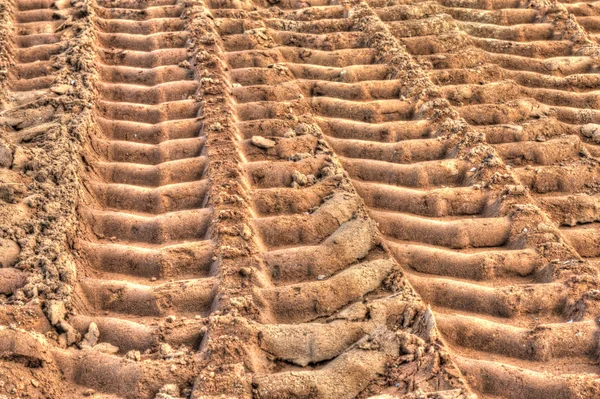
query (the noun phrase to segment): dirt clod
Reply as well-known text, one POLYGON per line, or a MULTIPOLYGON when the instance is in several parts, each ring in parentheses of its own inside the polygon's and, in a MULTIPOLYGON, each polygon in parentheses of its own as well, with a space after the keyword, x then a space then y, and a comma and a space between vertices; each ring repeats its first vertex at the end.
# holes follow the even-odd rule
POLYGON ((8 268, 14 266, 18 262, 21 250, 18 244, 12 240, 0 238, 0 268, 8 268))
MULTIPOLYGON (((51 324, 55 326, 64 321, 66 314, 66 310, 64 302, 59 300, 51 300, 46 302, 45 309, 46 313, 51 324)), ((63 330, 67 331, 68 329, 63 330)))
POLYGON ((84 336, 84 338, 82 342, 82 345, 92 347, 96 345, 100 336, 100 333, 96 323, 93 322, 89 325, 87 333, 84 336))

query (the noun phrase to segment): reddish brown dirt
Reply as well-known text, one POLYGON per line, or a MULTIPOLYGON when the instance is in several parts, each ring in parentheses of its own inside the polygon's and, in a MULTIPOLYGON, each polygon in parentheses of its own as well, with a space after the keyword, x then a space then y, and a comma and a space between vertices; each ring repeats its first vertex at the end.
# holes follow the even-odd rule
POLYGON ((431 398, 590 399, 600 397, 600 182, 600 103, 597 95, 600 21, 594 3, 559 3, 554 1, 276 0, 13 0, 0 6, 0 398, 431 398))

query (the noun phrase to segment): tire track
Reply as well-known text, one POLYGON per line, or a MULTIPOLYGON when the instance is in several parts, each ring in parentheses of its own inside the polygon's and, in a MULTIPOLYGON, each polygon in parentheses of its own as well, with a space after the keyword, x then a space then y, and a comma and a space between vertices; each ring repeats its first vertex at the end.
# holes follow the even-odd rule
MULTIPOLYGON (((64 1, 10 1, 3 4, 0 11, 2 46, 0 50, 0 152, 0 179, 2 231, 0 238, 2 294, 17 304, 27 297, 37 297, 40 293, 31 289, 31 282, 38 281, 40 271, 33 268, 40 256, 57 257, 52 248, 66 248, 65 229, 60 223, 73 224, 74 213, 67 209, 62 213, 52 212, 52 206, 66 205, 72 198, 57 198, 61 188, 53 181, 48 184, 49 174, 69 187, 74 175, 67 165, 73 154, 63 154, 61 159, 55 159, 57 152, 76 150, 66 144, 58 121, 65 113, 62 85, 66 64, 62 55, 67 51, 72 33, 69 29, 75 19, 80 17, 81 10, 64 1), (58 237, 58 243, 49 244, 48 240, 39 237, 39 226, 44 226, 43 235, 58 237), (28 195, 42 198, 37 206, 23 200, 28 195), (64 202, 47 205, 51 200, 64 202)), ((12 324, 22 313, 30 312, 40 318, 32 330, 45 333, 50 329, 39 302, 27 307, 26 312, 18 306, 6 304, 2 311, 2 324, 12 324)), ((61 281, 46 282, 46 290, 60 289, 61 281)), ((54 258, 57 272, 62 272, 66 256, 60 259, 54 258)))
POLYGON ((94 103, 95 125, 99 134, 92 138, 91 173, 84 183, 92 200, 79 208, 82 222, 88 229, 88 236, 77 241, 77 247, 84 255, 86 267, 77 287, 79 313, 68 320, 84 338, 82 348, 93 347, 90 357, 100 356, 107 366, 92 373, 80 371, 72 377, 78 384, 127 397, 144 397, 154 394, 163 383, 188 379, 191 367, 173 377, 173 359, 199 346, 205 317, 209 313, 214 297, 216 281, 211 272, 214 250, 209 231, 212 212, 207 202, 210 187, 200 105, 195 96, 199 86, 188 63, 187 42, 189 37, 181 17, 184 8, 175 1, 116 1, 102 0, 95 3, 90 15, 95 28, 97 59, 97 98, 94 103), (151 362, 134 363, 141 358, 151 362), (140 379, 152 380, 140 384, 140 379), (130 360, 121 364, 123 357, 130 360))
MULTIPOLYGON (((429 381, 418 379, 412 382, 408 364, 401 365, 393 382, 382 379, 398 354, 406 350, 391 333, 400 334, 401 326, 425 340, 420 345, 437 342, 434 324, 427 309, 418 301, 408 299, 414 293, 393 294, 404 290, 398 267, 381 244, 376 226, 364 211, 363 204, 349 183, 339 163, 324 140, 316 110, 335 109, 336 105, 311 98, 310 76, 333 81, 340 74, 340 63, 350 63, 354 53, 367 60, 373 60, 364 34, 349 31, 353 22, 346 19, 343 6, 318 4, 301 11, 296 4, 278 4, 282 9, 269 9, 267 4, 236 3, 211 1, 203 21, 202 43, 213 44, 214 33, 218 33, 213 57, 227 61, 228 73, 206 75, 207 104, 221 104, 222 122, 210 125, 237 142, 249 210, 249 229, 239 234, 250 238, 255 233, 257 264, 234 269, 243 276, 242 293, 246 283, 254 286, 247 297, 235 291, 237 299, 219 307, 234 306, 255 321, 237 320, 236 328, 247 342, 254 333, 257 337, 255 349, 237 349, 237 353, 253 353, 242 358, 254 374, 245 379, 238 374, 237 380, 251 383, 254 397, 268 398, 299 397, 365 397, 378 392, 389 383, 396 384, 398 392, 412 391, 417 386, 426 391, 440 391, 463 387, 454 367, 442 357, 443 370, 431 369, 429 381), (231 100, 220 100, 211 94, 228 90, 219 87, 221 80, 231 81, 231 100)), ((219 365, 211 366, 196 381, 195 392, 201 397, 221 394, 223 389, 240 396, 240 391, 218 385, 215 372, 223 372, 223 364, 242 361, 221 353, 214 342, 202 348, 205 353, 219 352, 214 358, 219 365)), ((373 73, 380 75, 385 68, 375 67, 355 68, 358 81, 373 73)), ((216 320, 208 329, 208 342, 224 334, 216 320)), ((435 351, 421 360, 425 369, 440 359, 435 351)), ((225 267, 235 267, 221 264, 221 273, 232 274, 225 267)), ((453 394, 464 398, 458 388, 453 394)), ((232 338, 226 341, 232 352, 232 338)))
POLYGON ((9 158, 8 169, 2 169, 2 200, 13 204, 3 209, 3 236, 8 231, 19 240, 18 268, 28 272, 9 300, 11 304, 2 305, 0 337, 3 366, 3 391, 11 396, 48 397, 72 393, 71 381, 101 379, 101 367, 93 367, 96 363, 114 369, 116 365, 99 352, 74 353, 65 347, 79 341, 79 336, 64 318, 77 273, 70 252, 71 239, 77 232, 77 218, 75 204, 80 198, 79 163, 90 117, 83 104, 88 91, 86 79, 90 77, 81 53, 86 51, 85 40, 89 32, 84 23, 88 6, 82 2, 40 0, 7 2, 13 22, 2 27, 11 29, 3 44, 3 67, 8 65, 8 71, 3 70, 3 88, 1 117, 3 145, 6 139, 14 153, 9 158), (14 217, 7 220, 4 213, 6 208, 14 211, 14 217), (34 379, 23 379, 23 374, 34 379))
MULTIPOLYGON (((574 241, 563 231, 559 232, 549 219, 557 220, 557 212, 550 212, 542 198, 540 204, 547 216, 537 211, 538 228, 525 225, 514 212, 506 213, 511 203, 491 190, 492 203, 482 199, 476 207, 461 200, 455 207, 441 206, 443 216, 451 216, 445 226, 455 240, 432 243, 441 226, 420 226, 426 244, 443 245, 443 250, 482 247, 486 251, 463 250, 463 257, 436 249, 436 260, 444 259, 447 267, 428 260, 429 251, 395 251, 414 269, 434 275, 447 275, 446 279, 411 280, 421 295, 436 305, 438 323, 445 338, 458 355, 455 359, 474 387, 484 395, 526 398, 547 395, 560 397, 593 396, 593 383, 597 381, 596 342, 597 326, 591 320, 595 307, 590 302, 582 313, 573 309, 572 302, 586 303, 597 282, 597 274, 578 260, 578 254, 565 242, 574 241), (462 222, 453 229, 454 217, 467 214, 479 217, 462 222), (554 384, 547 385, 542 372, 551 372, 557 378, 554 384), (514 219, 508 224, 496 219, 503 214, 514 219), (484 267, 483 275, 464 265, 484 267), (581 279, 591 281, 574 287, 572 281, 581 279), (577 386, 587 378, 588 386, 577 386)), ((590 50, 570 40, 561 23, 543 9, 526 9, 519 3, 435 2, 406 5, 372 1, 371 5, 395 36, 419 62, 432 68, 429 75, 440 93, 477 132, 482 132, 508 166, 510 174, 534 191, 559 191, 565 179, 553 164, 569 164, 575 170, 593 174, 595 148, 586 138, 577 124, 589 110, 579 111, 576 107, 593 107, 594 95, 585 87, 593 87, 594 75, 565 76, 584 73, 589 69, 591 59, 582 52, 590 50), (546 190, 535 190, 535 181, 548 185, 546 190), (567 58, 579 50, 581 57, 567 58), (564 87, 581 93, 561 91, 564 87), (585 156, 580 160, 580 149, 585 156)), ((393 224, 385 212, 383 231, 407 241, 418 235, 403 232, 407 222, 393 224)), ((579 179, 580 187, 594 179, 579 179)), ((457 185, 475 185, 466 179, 457 185)), ((518 185, 508 191, 525 191, 518 185)), ((557 203, 564 203, 567 198, 556 198, 557 203)), ((527 204, 527 197, 516 201, 527 204)), ((477 197, 470 194, 469 199, 475 202, 477 197)))
POLYGON ((66 50, 62 36, 64 32, 63 27, 67 19, 73 15, 74 10, 69 1, 61 1, 48 0, 35 2, 15 1, 14 26, 15 65, 11 70, 11 83, 9 88, 12 92, 13 99, 18 103, 23 103, 37 99, 42 95, 44 90, 50 88, 54 82, 53 74, 57 71, 52 58, 66 50))
MULTIPOLYGON (((16 215, 3 221, 2 237, 0 244, 2 255, 0 274, 1 286, 0 290, 3 295, 11 296, 26 284, 32 273, 13 267, 18 263, 21 249, 16 240, 4 239, 10 229, 20 221, 15 220, 20 212, 25 217, 25 212, 19 210, 19 197, 24 194, 24 186, 18 172, 22 165, 13 164, 15 160, 10 146, 25 145, 39 134, 40 129, 49 129, 56 126, 50 122, 54 116, 55 109, 43 103, 45 99, 54 99, 58 95, 48 89, 55 81, 53 74, 57 70, 50 65, 56 60, 52 60, 65 49, 60 32, 55 33, 55 27, 63 23, 72 11, 70 4, 49 2, 44 2, 34 5, 21 1, 4 3, 0 11, 2 26, 2 42, 0 66, 2 73, 0 80, 0 120, 2 132, 0 144, 2 152, 0 168, 13 168, 13 171, 2 170, 2 196, 3 216, 12 214, 16 215), (31 108, 35 108, 38 103, 47 106, 36 112, 37 120, 26 120, 25 113, 31 108)), ((34 312, 43 317, 41 309, 36 306, 34 312)))

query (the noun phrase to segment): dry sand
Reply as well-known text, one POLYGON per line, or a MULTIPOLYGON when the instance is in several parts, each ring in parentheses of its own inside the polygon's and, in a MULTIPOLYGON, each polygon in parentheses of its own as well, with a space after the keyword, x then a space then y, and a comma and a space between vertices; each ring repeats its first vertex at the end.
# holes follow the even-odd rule
POLYGON ((600 398, 600 9, 596 3, 561 3, 548 0, 348 0, 4 0, 0 5, 0 398, 175 398, 588 399, 600 398))

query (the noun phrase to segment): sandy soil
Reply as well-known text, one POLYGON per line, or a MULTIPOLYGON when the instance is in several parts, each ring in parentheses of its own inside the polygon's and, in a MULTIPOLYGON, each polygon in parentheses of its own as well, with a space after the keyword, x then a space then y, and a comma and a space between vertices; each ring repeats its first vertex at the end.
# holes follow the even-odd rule
POLYGON ((539 0, 347 0, 8 0, 0 3, 0 398, 217 398, 590 399, 600 397, 600 75, 600 10, 596 4, 539 0))

